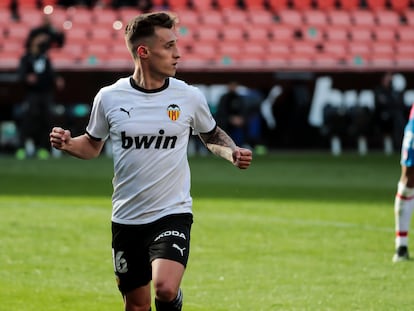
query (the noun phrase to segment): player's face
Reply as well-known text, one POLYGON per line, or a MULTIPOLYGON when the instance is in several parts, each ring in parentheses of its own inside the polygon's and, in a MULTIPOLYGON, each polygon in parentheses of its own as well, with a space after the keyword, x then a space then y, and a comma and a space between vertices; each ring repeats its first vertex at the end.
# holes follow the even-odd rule
POLYGON ((173 29, 170 29, 158 27, 155 32, 155 37, 151 41, 148 47, 149 51, 149 55, 148 62, 151 72, 158 75, 163 78, 170 77, 174 76, 176 72, 178 61, 180 54, 177 45, 177 37, 173 29))

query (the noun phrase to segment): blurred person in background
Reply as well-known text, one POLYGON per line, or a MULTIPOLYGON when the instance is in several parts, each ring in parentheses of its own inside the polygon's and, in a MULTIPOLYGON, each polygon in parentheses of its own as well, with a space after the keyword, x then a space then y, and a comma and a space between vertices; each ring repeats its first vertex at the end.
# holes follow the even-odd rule
POLYGON ((227 85, 227 90, 220 98, 217 106, 216 117, 218 125, 225 131, 230 135, 237 145, 241 146, 246 145, 247 125, 247 105, 243 96, 239 93, 237 89, 239 86, 238 82, 232 81, 227 85))
POLYGON ((47 138, 51 125, 52 107, 54 103, 53 95, 56 89, 63 89, 65 80, 56 73, 48 56, 48 51, 51 46, 52 37, 47 31, 41 30, 35 30, 30 33, 26 43, 26 53, 21 57, 18 72, 19 80, 23 83, 26 90, 26 97, 20 109, 17 117, 18 121, 20 137, 20 147, 16 153, 16 158, 21 159, 30 158, 36 156, 41 159, 47 159, 49 156, 50 145, 47 138))
POLYGON ((55 126, 50 134, 50 142, 53 147, 82 159, 90 159, 98 157, 108 136, 112 142, 114 170, 112 205, 112 248, 114 268, 118 287, 123 297, 126 311, 151 311, 151 291, 155 296, 156 311, 182 311, 183 295, 180 287, 188 259, 190 247, 190 233, 193 220, 190 190, 190 171, 187 156, 187 150, 190 133, 194 131, 212 153, 227 160, 240 169, 248 169, 252 160, 251 150, 238 147, 233 141, 216 123, 211 114, 206 99, 200 90, 174 77, 180 57, 175 29, 176 17, 163 11, 136 16, 128 24, 125 31, 125 39, 134 62, 134 72, 131 76, 120 79, 112 85, 102 88, 95 97, 86 133, 72 138, 71 131, 55 126))
POLYGON ((414 104, 413 104, 410 112, 409 119, 405 127, 401 151, 401 175, 398 184, 394 207, 395 217, 395 244, 396 250, 393 258, 393 262, 407 261, 409 259, 408 242, 408 236, 412 214, 414 207, 414 104))
POLYGON ((399 148, 402 138, 404 129, 404 125, 406 121, 406 108, 403 102, 402 92, 398 91, 393 84, 393 75, 391 72, 387 72, 381 77, 381 82, 374 91, 375 97, 375 121, 379 127, 384 140, 384 150, 386 154, 391 154, 395 148, 399 148))

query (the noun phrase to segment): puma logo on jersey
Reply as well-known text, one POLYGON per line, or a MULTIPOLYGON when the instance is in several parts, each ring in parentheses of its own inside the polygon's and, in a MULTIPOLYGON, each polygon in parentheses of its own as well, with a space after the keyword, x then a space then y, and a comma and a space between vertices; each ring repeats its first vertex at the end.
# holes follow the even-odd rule
POLYGON ((130 112, 133 108, 128 109, 130 110, 125 110, 127 109, 121 107, 120 110, 120 111, 125 112, 128 116, 129 118, 130 116, 130 112))
POLYGON ((172 246, 172 247, 177 249, 181 254, 181 256, 184 256, 184 250, 186 250, 186 248, 181 248, 176 244, 174 243, 172 246))
POLYGON ((138 149, 148 149, 152 148, 157 149, 171 149, 175 148, 176 143, 178 136, 164 136, 164 129, 159 131, 160 136, 149 136, 145 135, 132 137, 133 136, 127 136, 125 131, 121 131, 121 136, 122 148, 125 149, 133 148, 138 149))

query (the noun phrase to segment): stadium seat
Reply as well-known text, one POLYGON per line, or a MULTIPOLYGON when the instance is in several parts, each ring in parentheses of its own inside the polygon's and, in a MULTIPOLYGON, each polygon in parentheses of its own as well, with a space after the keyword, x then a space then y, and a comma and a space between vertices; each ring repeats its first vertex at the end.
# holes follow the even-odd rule
POLYGON ((388 10, 377 10, 375 13, 375 17, 378 24, 378 25, 385 26, 395 26, 395 27, 400 25, 400 19, 399 14, 394 11, 388 10))
POLYGON ((284 9, 286 10, 281 10, 277 12, 277 16, 279 17, 281 23, 291 25, 296 25, 294 26, 301 25, 303 21, 302 19, 302 15, 299 11, 288 9, 284 9))
POLYGON ((233 42, 221 42, 223 43, 219 45, 219 52, 221 56, 226 56, 234 58, 238 58, 242 52, 242 50, 241 45, 233 42))
POLYGON ((219 38, 220 33, 219 30, 221 28, 215 27, 205 27, 201 26, 196 29, 195 28, 195 32, 194 37, 198 40, 196 41, 213 42, 211 41, 216 42, 219 38))
POLYGON ((30 28, 38 26, 42 24, 43 20, 43 13, 36 8, 34 7, 28 7, 23 10, 20 11, 20 22, 25 24, 30 28))
POLYGON ((390 27, 386 26, 377 26, 372 29, 374 38, 377 42, 392 43, 394 43, 396 39, 396 35, 395 28, 390 27))
POLYGON ((188 4, 189 4, 189 1, 187 0, 169 0, 168 3, 171 10, 174 11, 178 9, 188 9, 190 8, 188 4))
POLYGON ((366 57, 371 55, 372 53, 371 46, 368 44, 360 42, 356 42, 358 43, 350 43, 348 46, 348 52, 352 55, 357 55, 366 57))
POLYGON ((313 56, 313 60, 314 64, 317 68, 318 69, 322 69, 329 68, 329 69, 337 67, 340 63, 342 59, 342 54, 341 56, 334 54, 327 53, 321 52, 323 53, 318 53, 313 56))
POLYGON ((16 70, 16 69, 19 65, 19 57, 16 57, 16 56, 15 52, 1 51, 0 52, 0 68, 5 69, 9 69, 16 70))
POLYGON ((315 2, 317 9, 324 11, 328 11, 335 10, 336 8, 336 0, 316 0, 315 2))
POLYGON ((237 4, 237 0, 217 0, 218 6, 221 10, 226 9, 233 9, 238 8, 237 4))
POLYGON ((316 45, 314 43, 310 42, 298 41, 294 41, 296 42, 292 42, 291 49, 294 54, 301 55, 307 55, 311 56, 318 52, 316 49, 316 45))
POLYGON ((338 3, 339 3, 339 7, 344 10, 349 11, 353 11, 359 9, 359 0, 339 0, 338 3))
MULTIPOLYGON (((410 4, 410 0, 390 0, 390 4, 392 9, 393 10, 400 13, 404 14, 405 12, 409 11, 410 4)), ((412 10, 411 11, 412 13, 412 10)))
POLYGON ((369 43, 373 38, 372 28, 368 27, 365 27, 353 26, 349 28, 349 34, 352 41, 363 41, 369 43))
POLYGON ((221 30, 221 38, 225 40, 227 42, 233 41, 242 43, 245 39, 245 34, 244 29, 236 26, 226 26, 228 27, 223 27, 221 30))
POLYGON ((320 10, 304 10, 303 13, 303 18, 304 22, 310 25, 315 26, 325 26, 327 23, 327 17, 324 11, 320 10))
POLYGON ((266 43, 270 41, 269 29, 268 27, 258 26, 250 26, 245 28, 245 32, 247 41, 253 43, 266 43))
POLYGON ((273 12, 279 12, 280 10, 284 10, 288 8, 288 0, 268 0, 268 3, 270 7, 273 12))
POLYGON ((125 25, 133 18, 139 14, 140 14, 140 11, 134 8, 128 7, 122 7, 117 10, 118 12, 119 17, 124 24, 125 25))
POLYGON ((409 54, 411 54, 410 53, 414 55, 414 44, 410 43, 403 42, 399 42, 399 43, 395 45, 395 49, 397 54, 403 54, 401 55, 409 54))
POLYGON ((386 0, 365 0, 366 2, 367 8, 372 11, 383 10, 386 8, 386 0))
POLYGON ((383 43, 380 42, 372 44, 372 51, 374 55, 394 55, 395 53, 394 45, 389 43, 383 43))
POLYGON ((15 40, 7 40, 9 41, 4 41, 0 50, 3 52, 6 52, 15 53, 15 55, 20 57, 24 52, 24 42, 15 40))
POLYGON ((65 21, 69 20, 69 18, 65 9, 58 7, 54 7, 52 14, 49 15, 51 20, 54 25, 60 28, 64 23, 65 21))
POLYGON ((344 10, 334 10, 326 12, 328 21, 331 25, 343 26, 347 26, 351 25, 351 18, 349 12, 348 12, 344 10))
POLYGON ((309 26, 303 26, 301 29, 301 36, 303 40, 310 41, 319 42, 323 40, 324 38, 324 31, 325 27, 317 26, 313 26, 307 25, 309 26))
POLYGON ((233 9, 224 9, 223 11, 222 9, 223 18, 227 24, 233 25, 244 26, 248 25, 248 15, 245 10, 233 9))
POLYGON ((414 10, 406 10, 403 14, 404 18, 405 18, 408 25, 414 26, 414 10))
POLYGON ((400 54, 396 55, 395 60, 396 65, 402 69, 405 70, 408 68, 412 68, 414 63, 414 54, 412 53, 409 53, 405 54, 400 54))
POLYGON ((5 30, 6 37, 10 40, 15 40, 18 42, 23 42, 26 38, 29 33, 30 29, 27 25, 20 23, 10 23, 5 30))
POLYGON ((257 25, 270 25, 274 22, 273 15, 272 13, 267 10, 261 9, 250 9, 252 10, 248 10, 248 16, 251 23, 257 25))
POLYGON ((349 38, 348 28, 344 26, 329 26, 324 29, 325 37, 328 41, 333 42, 346 42, 350 39, 349 38))
POLYGON ((269 55, 278 56, 286 56, 290 55, 291 51, 290 42, 288 45, 287 43, 283 44, 278 43, 272 44, 273 43, 269 44, 267 48, 269 55))
POLYGON ((323 47, 322 49, 323 53, 337 56, 338 57, 344 57, 347 53, 347 43, 345 42, 336 42, 328 41, 323 43, 323 47))
POLYGON ((192 45, 191 54, 195 55, 199 55, 199 56, 204 58, 208 57, 212 58, 216 53, 217 55, 217 50, 215 45, 210 43, 201 42, 197 42, 192 45))
POLYGON ((372 11, 366 10, 355 10, 350 12, 352 23, 357 26, 375 26, 375 19, 374 14, 372 11))
POLYGON ((180 24, 185 25, 191 27, 194 25, 194 26, 198 26, 200 23, 200 15, 197 11, 193 10, 185 9, 183 9, 175 11, 178 17, 179 23, 180 24))
POLYGON ((295 39, 295 27, 291 25, 274 25, 269 28, 269 32, 275 43, 286 41, 291 41, 295 39))
POLYGON ((222 11, 214 10, 207 10, 201 13, 200 12, 199 20, 201 20, 203 24, 207 27, 211 25, 214 26, 222 26, 224 23, 224 18, 221 12, 222 11))
POLYGON ((398 38, 399 38, 400 42, 409 42, 414 43, 414 32, 411 26, 401 26, 396 29, 398 38))
POLYGON ((254 9, 252 10, 260 9, 264 9, 264 0, 244 0, 245 5, 247 10, 249 10, 254 9))
POLYGON ((99 42, 100 43, 107 43, 109 44, 114 41, 114 31, 112 27, 108 26, 104 27, 90 27, 89 32, 90 37, 91 41, 95 42, 95 43, 99 42))
POLYGON ((78 59, 71 54, 66 52, 66 51, 59 49, 54 49, 56 50, 51 50, 49 54, 55 68, 59 70, 70 68, 74 66, 78 59))
POLYGON ((205 0, 203 1, 192 1, 192 9, 193 9, 200 12, 201 13, 205 13, 203 12, 209 11, 214 9, 212 5, 212 1, 210 0, 205 0))
POLYGON ((71 7, 67 9, 68 15, 68 16, 74 25, 80 25, 82 28, 85 24, 86 25, 88 26, 93 24, 93 17, 92 13, 89 9, 85 8, 77 7, 71 7))
POLYGON ((304 10, 308 10, 312 8, 312 0, 290 0, 292 1, 292 5, 293 9, 301 11, 304 10))
POLYGON ((119 19, 119 17, 115 10, 105 8, 95 7, 92 11, 92 13, 93 19, 95 23, 100 24, 112 25, 115 21, 119 19))

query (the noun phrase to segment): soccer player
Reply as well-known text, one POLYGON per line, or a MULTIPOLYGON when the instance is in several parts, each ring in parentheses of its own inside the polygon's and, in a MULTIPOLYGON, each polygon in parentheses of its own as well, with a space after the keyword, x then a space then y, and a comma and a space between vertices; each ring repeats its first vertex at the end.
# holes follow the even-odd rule
POLYGON ((106 138, 110 137, 113 147, 114 175, 113 181, 112 244, 114 267, 119 289, 124 297, 125 311, 151 311, 151 280, 154 289, 156 310, 161 311, 182 310, 183 295, 180 286, 189 255, 190 241, 190 231, 192 223, 192 199, 190 195, 190 173, 187 155, 187 146, 191 132, 197 134, 211 152, 226 159, 241 169, 248 169, 252 160, 251 150, 238 147, 226 133, 218 127, 210 112, 205 98, 198 89, 174 78, 180 56, 175 29, 177 18, 168 12, 154 12, 140 15, 131 20, 126 27, 125 34, 126 43, 133 59, 135 68, 132 76, 120 79, 112 85, 101 89, 96 95, 85 134, 72 138, 70 131, 56 126, 50 133, 51 146, 83 159, 95 158, 100 154, 106 138))
POLYGON ((395 223, 396 237, 395 241, 396 247, 396 251, 393 257, 393 262, 397 262, 409 260, 408 241, 408 235, 412 213, 414 206, 414 104, 413 104, 410 112, 409 119, 405 127, 401 153, 401 174, 398 185, 397 193, 395 199, 395 223))

